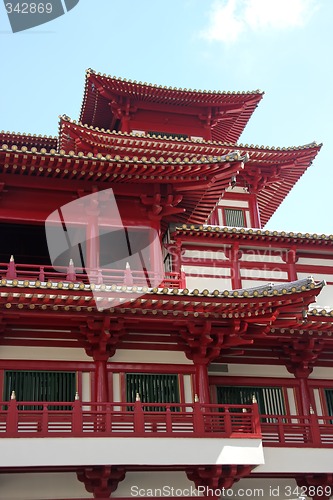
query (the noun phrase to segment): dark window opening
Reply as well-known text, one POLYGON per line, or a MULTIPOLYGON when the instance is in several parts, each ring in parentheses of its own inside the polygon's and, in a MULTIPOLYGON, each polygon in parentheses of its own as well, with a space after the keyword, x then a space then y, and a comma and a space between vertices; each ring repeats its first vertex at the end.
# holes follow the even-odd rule
MULTIPOLYGON (((247 405, 252 403, 254 397, 258 404, 259 412, 262 415, 286 415, 286 409, 282 387, 256 387, 246 386, 248 387, 240 386, 217 386, 217 400, 218 404, 242 405, 243 404, 247 405)), ((263 422, 271 421, 271 419, 262 419, 263 422)))
MULTIPOLYGON (((75 400, 76 384, 76 376, 75 372, 27 371, 5 371, 4 376, 4 384, 3 397, 4 401, 9 401, 14 390, 17 401, 35 402, 71 402, 75 400)), ((18 408, 25 410, 41 410, 43 407, 39 405, 23 405, 18 408)), ((69 410, 73 407, 70 405, 51 405, 50 410, 69 410)))
POLYGON ((44 225, 12 224, 0 224, 1 232, 0 262, 6 263, 9 262, 10 256, 13 255, 16 263, 29 264, 50 265, 50 259, 47 244, 44 225))
MULTIPOLYGON (((178 375, 174 374, 157 374, 135 373, 126 373, 126 392, 127 402, 135 402, 136 398, 136 394, 139 394, 142 403, 180 403, 178 375)), ((144 411, 165 411, 165 407, 146 407, 144 411)), ((175 412, 175 407, 171 409, 175 412)))
POLYGON ((169 245, 171 241, 170 231, 169 227, 163 237, 163 241, 162 250, 163 256, 164 270, 167 272, 172 272, 173 268, 173 265, 172 256, 169 252, 169 251, 166 247, 166 245, 169 245))
POLYGON ((112 269, 124 269, 124 264, 129 257, 132 257, 131 261, 136 265, 136 269, 141 269, 144 263, 148 269, 149 265, 149 246, 151 242, 156 234, 155 230, 130 228, 120 228, 118 229, 105 227, 100 229, 100 266, 112 269))
MULTIPOLYGON (((333 416, 333 389, 325 389, 324 391, 326 402, 327 407, 327 411, 329 416, 333 416)), ((333 424, 333 420, 329 422, 333 424)))

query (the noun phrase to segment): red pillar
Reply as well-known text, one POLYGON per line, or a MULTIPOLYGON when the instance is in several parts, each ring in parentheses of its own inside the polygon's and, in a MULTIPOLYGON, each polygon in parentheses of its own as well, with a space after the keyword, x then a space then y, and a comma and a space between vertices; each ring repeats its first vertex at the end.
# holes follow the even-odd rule
POLYGON ((195 365, 196 384, 195 385, 196 393, 198 396, 201 403, 210 404, 210 395, 209 384, 207 364, 203 362, 196 362, 195 365))
POLYGON ((97 203, 94 199, 94 205, 91 204, 86 210, 87 217, 86 236, 86 258, 85 267, 91 270, 99 270, 99 255, 100 251, 99 234, 99 224, 98 217, 99 213, 97 203))
POLYGON ((109 389, 108 387, 107 364, 107 359, 103 358, 98 358, 98 356, 95 360, 95 394, 96 402, 107 402, 108 400, 109 389))
POLYGON ((296 248, 290 248, 286 253, 286 255, 285 260, 287 264, 288 280, 289 281, 296 281, 297 279, 296 266, 297 259, 296 254, 296 248))
POLYGON ((312 368, 304 366, 299 366, 293 367, 291 366, 287 367, 288 371, 294 375, 299 382, 300 392, 299 390, 300 398, 300 413, 306 416, 310 415, 311 401, 309 388, 308 383, 308 378, 312 371, 312 368))
POLYGON ((151 261, 149 276, 153 277, 154 281, 151 285, 156 286, 160 285, 164 278, 164 271, 163 262, 161 256, 160 226, 160 221, 153 221, 151 225, 150 234, 149 238, 150 250, 150 255, 151 261))
POLYGON ((181 257, 182 247, 182 243, 180 239, 176 239, 175 244, 172 248, 172 258, 173 256, 172 263, 172 271, 178 273, 182 272, 181 271, 181 257))
POLYGON ((86 239, 87 243, 86 250, 86 267, 90 269, 99 269, 99 241, 98 220, 98 216, 92 215, 88 215, 88 222, 86 230, 86 239))
POLYGON ((308 384, 308 379, 306 375, 304 376, 296 376, 299 381, 300 387, 300 398, 302 414, 306 416, 310 414, 310 408, 311 404, 309 391, 308 384))
POLYGON ((229 257, 230 261, 231 279, 231 285, 233 290, 242 288, 241 287, 240 265, 239 258, 239 246, 238 244, 231 246, 229 257))
POLYGON ((261 225, 260 216, 256 194, 252 193, 250 197, 250 207, 251 215, 252 227, 257 228, 261 228, 262 226, 261 225))

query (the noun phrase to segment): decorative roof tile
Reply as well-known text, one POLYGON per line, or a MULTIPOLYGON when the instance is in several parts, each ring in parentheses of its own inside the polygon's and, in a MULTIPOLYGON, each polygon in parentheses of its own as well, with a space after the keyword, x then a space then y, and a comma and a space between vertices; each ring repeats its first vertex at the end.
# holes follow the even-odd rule
POLYGON ((224 226, 204 225, 184 224, 180 226, 176 225, 175 229, 175 233, 184 235, 189 234, 192 236, 204 236, 208 234, 218 238, 223 238, 230 237, 237 238, 242 237, 247 240, 253 238, 257 239, 287 241, 309 241, 314 242, 317 244, 333 244, 333 234, 331 235, 311 233, 307 233, 278 231, 272 231, 263 229, 247 228, 240 228, 224 226))

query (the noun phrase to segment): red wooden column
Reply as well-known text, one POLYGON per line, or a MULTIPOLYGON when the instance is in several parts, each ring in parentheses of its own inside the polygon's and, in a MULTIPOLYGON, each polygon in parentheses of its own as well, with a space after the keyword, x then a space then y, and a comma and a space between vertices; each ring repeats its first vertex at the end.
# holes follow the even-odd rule
POLYGON ((323 342, 324 341, 312 338, 307 340, 295 339, 291 342, 282 346, 284 353, 281 357, 285 364, 288 371, 294 375, 299 382, 300 392, 300 410, 303 415, 308 416, 311 412, 311 401, 310 392, 308 384, 308 378, 312 371, 318 356, 323 348, 323 342))
POLYGON ((285 258, 284 259, 287 265, 288 279, 288 281, 297 281, 296 264, 297 260, 296 249, 295 247, 292 248, 287 250, 285 254, 285 258))
MULTIPOLYGON (((161 283, 164 277, 163 261, 161 257, 161 252, 160 229, 160 221, 152 221, 151 225, 150 236, 150 247, 151 267, 151 271, 155 281, 157 278, 159 282, 158 285, 161 283)), ((153 286, 158 286, 155 282, 153 286)))
POLYGON ((95 394, 96 402, 107 402, 108 400, 109 389, 108 384, 107 365, 108 357, 104 355, 94 354, 95 370, 95 394))
POLYGON ((177 238, 174 245, 170 245, 170 253, 171 253, 173 257, 172 262, 172 271, 178 273, 182 272, 181 271, 181 264, 182 246, 182 242, 181 240, 177 238))
POLYGON ((261 225, 259 209, 258 205, 257 196, 255 193, 252 193, 249 200, 250 204, 251 219, 253 227, 255 228, 259 228, 263 227, 261 225))
POLYGON ((307 371, 299 369, 294 372, 295 377, 299 381, 300 393, 300 397, 301 411, 304 416, 308 416, 310 413, 311 404, 309 388, 308 383, 308 378, 311 371, 307 371))
POLYGON ((94 381, 95 397, 96 402, 109 402, 109 388, 107 368, 107 361, 115 354, 120 338, 125 333, 123 322, 116 318, 112 319, 111 316, 105 316, 104 319, 87 321, 87 324, 81 326, 80 330, 82 342, 84 342, 87 355, 93 358, 95 365, 95 377, 94 381))
POLYGON ((241 287, 240 264, 239 260, 240 258, 239 244, 234 244, 227 253, 227 257, 229 258, 230 262, 231 282, 231 286, 233 290, 242 288, 241 287))
POLYGON ((91 270, 99 270, 99 256, 100 252, 99 231, 99 222, 98 218, 99 214, 98 199, 96 195, 90 202, 86 209, 87 222, 86 229, 86 258, 85 267, 91 270))
POLYGON ((195 378, 196 382, 195 387, 195 392, 198 396, 201 403, 209 404, 210 402, 209 377, 208 379, 208 366, 206 360, 199 360, 194 362, 195 366, 195 378))

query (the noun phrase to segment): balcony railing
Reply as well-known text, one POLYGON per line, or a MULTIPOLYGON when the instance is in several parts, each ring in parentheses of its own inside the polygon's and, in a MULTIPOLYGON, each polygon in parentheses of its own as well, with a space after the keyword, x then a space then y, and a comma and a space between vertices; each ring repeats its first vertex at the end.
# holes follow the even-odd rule
POLYGON ((263 443, 268 446, 283 447, 333 447, 333 417, 311 414, 307 416, 291 415, 260 415, 261 423, 261 428, 263 443))
POLYGON ((93 269, 74 267, 72 264, 67 267, 58 266, 54 267, 45 265, 19 264, 13 262, 8 263, 0 263, 0 278, 21 281, 60 282, 77 282, 86 284, 93 283, 122 286, 150 286, 154 287, 158 283, 159 287, 178 288, 185 287, 184 277, 181 273, 169 272, 157 273, 128 269, 123 270, 107 268, 93 269))
POLYGON ((264 445, 272 447, 333 447, 333 417, 311 414, 307 416, 293 415, 259 415, 257 404, 247 405, 220 405, 195 403, 189 404, 176 404, 142 403, 138 401, 134 403, 99 403, 74 401, 73 403, 63 402, 21 402, 12 400, 0 403, 0 437, 160 437, 255 438, 262 439, 264 445))
POLYGON ((0 403, 0 437, 99 437, 179 437, 238 438, 261 438, 257 405, 204 405, 197 402, 190 404, 149 404, 138 401, 134 403, 98 403, 74 401, 73 403, 63 402, 19 402, 15 400, 0 403))

